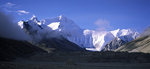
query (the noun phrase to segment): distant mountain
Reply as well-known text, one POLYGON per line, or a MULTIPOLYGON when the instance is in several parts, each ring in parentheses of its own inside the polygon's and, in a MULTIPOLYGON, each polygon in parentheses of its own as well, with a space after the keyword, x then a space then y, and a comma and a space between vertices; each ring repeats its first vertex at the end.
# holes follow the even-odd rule
POLYGON ((125 41, 119 38, 116 38, 114 39, 105 45, 103 49, 101 50, 104 51, 113 51, 122 46, 123 45, 129 41, 125 41))
POLYGON ((124 51, 135 52, 139 52, 150 53, 150 35, 146 36, 140 37, 128 43, 127 43, 121 47, 116 50, 117 51, 124 51))
POLYGON ((121 30, 119 29, 111 31, 99 31, 91 30, 85 29, 87 30, 82 29, 73 22, 73 21, 62 15, 61 16, 54 18, 41 20, 40 22, 37 18, 38 17, 33 16, 30 20, 24 21, 22 21, 18 22, 18 24, 24 31, 30 35, 35 43, 38 43, 42 41, 42 40, 54 38, 61 38, 61 37, 76 44, 80 47, 82 48, 86 48, 86 50, 95 51, 101 51, 107 43, 116 38, 117 37, 121 39, 122 40, 126 41, 130 41, 134 39, 138 36, 138 33, 133 31, 129 29, 123 29, 121 30))
POLYGON ((117 33, 117 35, 114 35, 114 36, 117 36, 114 39, 107 43, 102 50, 102 51, 113 51, 125 44, 125 43, 127 43, 135 39, 138 37, 138 33, 137 32, 134 33, 134 32, 131 31, 130 29, 129 30, 126 30, 124 29, 119 31, 119 29, 114 31, 111 31, 112 32, 112 34, 116 34, 116 31, 118 31, 117 33), (123 34, 126 34, 126 35, 122 36, 123 34), (125 31, 127 31, 125 32, 125 31), (120 33, 122 33, 120 34, 120 33), (119 35, 118 34, 119 34, 119 35))
POLYGON ((36 46, 35 46, 28 42, 24 41, 15 40, 3 38, 0 37, 0 61, 10 61, 15 59, 19 57, 27 57, 32 56, 36 54, 42 53, 46 52, 45 53, 47 52, 42 49, 36 46))
POLYGON ((114 45, 113 47, 115 47, 116 44, 117 46, 118 39, 117 42, 114 42, 116 39, 116 38, 126 42, 128 42, 135 39, 137 36, 138 38, 138 33, 133 31, 129 29, 121 29, 123 30, 117 29, 118 30, 108 31, 98 31, 100 32, 95 31, 87 30, 86 34, 88 32, 89 35, 89 31, 93 38, 93 44, 95 48, 94 49, 92 48, 86 48, 89 50, 100 51, 104 48, 105 48, 106 45, 110 45, 107 43, 111 43, 112 40, 113 42, 113 46, 114 45))

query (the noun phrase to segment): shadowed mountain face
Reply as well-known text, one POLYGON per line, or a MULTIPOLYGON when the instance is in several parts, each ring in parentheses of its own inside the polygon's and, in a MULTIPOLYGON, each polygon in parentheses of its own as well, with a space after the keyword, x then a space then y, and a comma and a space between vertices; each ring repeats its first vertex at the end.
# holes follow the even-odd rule
POLYGON ((18 57, 28 57, 36 54, 47 52, 43 50, 42 49, 37 47, 33 45, 28 42, 24 41, 19 41, 10 39, 2 38, 0 36, 0 61, 9 61, 14 59, 18 57))
POLYGON ((124 51, 135 52, 139 52, 150 53, 150 35, 142 37, 141 37, 134 40, 128 43, 127 43, 121 47, 116 50, 117 51, 124 51))
POLYGON ((38 44, 37 42, 38 45, 36 46, 38 46, 48 51, 48 52, 53 50, 60 51, 85 51, 85 49, 80 47, 76 44, 72 42, 71 42, 66 39, 62 37, 63 38, 55 38, 45 39, 41 40, 38 44))
POLYGON ((116 38, 104 46, 103 50, 101 51, 113 51, 120 47, 124 44, 128 42, 129 41, 125 41, 119 38, 116 38))
POLYGON ((0 37, 0 61, 10 61, 15 59, 19 57, 23 58, 35 55, 36 54, 45 53, 50 52, 54 50, 57 51, 79 51, 83 50, 81 51, 85 50, 79 47, 75 44, 67 40, 63 39, 57 39, 55 38, 47 40, 43 40, 43 42, 39 43, 38 46, 35 46, 30 43, 25 41, 21 41, 9 39, 3 38, 0 37), (50 46, 46 46, 47 43, 50 46))

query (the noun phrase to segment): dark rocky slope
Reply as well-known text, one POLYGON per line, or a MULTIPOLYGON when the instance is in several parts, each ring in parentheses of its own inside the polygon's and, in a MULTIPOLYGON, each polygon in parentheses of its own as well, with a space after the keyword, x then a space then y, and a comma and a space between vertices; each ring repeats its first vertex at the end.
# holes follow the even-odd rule
POLYGON ((14 59, 18 57, 26 57, 34 55, 38 53, 38 54, 40 53, 47 52, 43 50, 44 49, 38 48, 39 47, 33 45, 28 42, 24 41, 20 41, 11 39, 1 38, 0 36, 0 61, 9 61, 14 59))

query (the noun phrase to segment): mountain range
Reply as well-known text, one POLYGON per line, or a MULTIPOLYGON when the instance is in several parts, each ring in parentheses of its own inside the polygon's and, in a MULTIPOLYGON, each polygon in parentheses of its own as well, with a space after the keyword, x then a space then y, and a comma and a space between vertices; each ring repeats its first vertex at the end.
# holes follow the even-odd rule
POLYGON ((62 15, 54 18, 44 19, 39 21, 36 16, 34 16, 30 19, 25 21, 19 21, 18 24, 27 34, 31 36, 32 40, 32 41, 34 44, 38 44, 39 43, 44 41, 42 40, 50 40, 55 38, 59 39, 64 38, 64 39, 74 43, 77 45, 79 46, 77 47, 83 48, 90 51, 102 51, 114 50, 121 46, 122 45, 133 40, 137 38, 139 34, 138 33, 138 32, 133 31, 130 29, 120 29, 109 31, 99 31, 86 29, 82 29, 78 26, 70 19, 62 15), (112 45, 111 41, 112 42, 114 43, 112 45), (111 47, 110 45, 111 44, 111 47))

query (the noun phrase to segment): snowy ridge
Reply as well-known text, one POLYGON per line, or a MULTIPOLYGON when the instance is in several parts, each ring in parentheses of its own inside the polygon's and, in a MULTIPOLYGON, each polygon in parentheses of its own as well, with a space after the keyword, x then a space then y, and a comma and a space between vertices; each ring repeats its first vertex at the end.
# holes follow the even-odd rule
POLYGON ((90 32, 90 30, 87 31, 89 32, 87 33, 87 32, 84 34, 90 34, 92 34, 93 42, 93 46, 96 48, 85 48, 88 50, 97 51, 101 51, 103 49, 103 45, 104 47, 107 43, 116 38, 119 40, 120 40, 120 39, 128 42, 136 38, 137 36, 138 38, 138 33, 136 32, 134 32, 129 29, 121 29, 123 30, 118 29, 117 30, 109 31, 95 31, 91 30, 91 31, 91 33, 89 33, 90 32))
POLYGON ((131 31, 133 30, 127 29, 123 29, 121 30, 119 29, 111 31, 101 31, 87 30, 89 29, 84 30, 82 29, 73 22, 73 21, 62 15, 60 16, 59 16, 55 18, 49 19, 45 19, 40 21, 39 22, 35 16, 34 16, 29 20, 25 21, 27 22, 22 21, 18 22, 18 25, 23 29, 26 27, 24 26, 26 22, 33 28, 30 28, 30 32, 36 31, 36 35, 33 35, 34 38, 40 38, 38 37, 43 38, 44 36, 44 38, 48 38, 55 35, 55 37, 57 37, 62 36, 70 41, 75 43, 80 46, 80 47, 85 48, 88 50, 95 51, 101 51, 106 44, 112 40, 117 37, 119 39, 125 40, 126 41, 130 41, 134 39, 138 36, 138 33, 136 32, 131 31), (45 36, 46 34, 46 37, 45 36))

